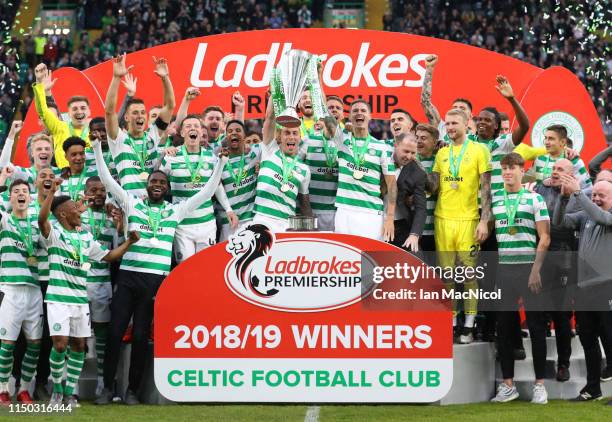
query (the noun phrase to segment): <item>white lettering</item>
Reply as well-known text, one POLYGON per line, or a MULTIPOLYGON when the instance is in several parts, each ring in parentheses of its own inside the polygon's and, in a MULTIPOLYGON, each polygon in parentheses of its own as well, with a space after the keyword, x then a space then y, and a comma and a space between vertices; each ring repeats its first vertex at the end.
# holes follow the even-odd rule
POLYGON ((417 54, 411 58, 410 62, 410 66, 412 70, 416 72, 419 76, 419 80, 406 80, 404 85, 407 87, 422 87, 424 77, 426 70, 422 63, 429 54, 417 54))
POLYGON ((352 70, 353 64, 351 57, 345 54, 337 54, 339 55, 334 55, 326 61, 326 64, 323 70, 323 84, 331 88, 339 87, 347 83, 349 79, 352 70), (333 80, 331 75, 333 70, 334 65, 340 61, 344 66, 342 73, 339 79, 333 80))
POLYGON ((371 73, 371 68, 385 56, 382 54, 375 54, 370 60, 366 61, 370 43, 362 43, 358 56, 351 84, 351 87, 358 87, 363 76, 368 87, 376 87, 377 85, 371 73))
POLYGON ((384 58, 381 64, 379 72, 379 78, 380 84, 386 87, 401 87, 403 84, 403 80, 392 80, 388 79, 388 74, 405 74, 408 70, 409 65, 407 59, 404 55, 400 54, 393 54, 384 58), (400 65, 396 66, 392 66, 392 62, 396 62, 400 65))

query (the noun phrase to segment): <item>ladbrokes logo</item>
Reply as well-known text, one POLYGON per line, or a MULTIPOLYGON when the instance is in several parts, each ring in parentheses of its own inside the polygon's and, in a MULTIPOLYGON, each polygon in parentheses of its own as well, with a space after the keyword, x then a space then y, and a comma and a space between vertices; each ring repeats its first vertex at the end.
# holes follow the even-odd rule
POLYGON ((259 224, 253 224, 243 229, 229 239, 226 249, 232 256, 225 269, 225 279, 230 290, 246 301, 271 309, 298 312, 324 311, 344 307, 359 301, 367 293, 362 287, 362 262, 361 251, 354 247, 343 243, 329 240, 301 238, 276 239, 266 226, 259 224))
MULTIPOLYGON (((370 51, 370 42, 362 42, 358 50, 346 52, 349 54, 324 54, 320 51, 311 51, 320 57, 323 62, 323 71, 322 76, 324 85, 330 88, 335 88, 344 86, 357 87, 383 87, 388 88, 411 87, 416 88, 421 87, 426 70, 425 59, 429 54, 424 52, 410 56, 398 53, 390 54, 374 53, 370 51)), ((267 87, 272 69, 284 53, 292 48, 292 43, 273 42, 267 52, 248 56, 244 54, 226 54, 219 58, 215 67, 206 59, 209 43, 199 43, 191 74, 190 81, 192 86, 208 88, 215 86, 222 88, 232 87, 237 88, 243 84, 252 88, 267 87), (214 74, 205 69, 215 69, 214 74)), ((217 50, 212 56, 220 56, 217 50)))

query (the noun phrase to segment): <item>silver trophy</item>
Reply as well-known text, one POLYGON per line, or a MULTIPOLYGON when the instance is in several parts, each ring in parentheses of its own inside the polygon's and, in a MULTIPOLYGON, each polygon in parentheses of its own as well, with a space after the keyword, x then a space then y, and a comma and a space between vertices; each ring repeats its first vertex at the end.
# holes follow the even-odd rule
POLYGON ((272 95, 276 95, 282 105, 284 98, 284 107, 280 113, 276 115, 276 121, 279 125, 292 128, 300 126, 301 122, 298 116, 296 109, 307 82, 308 71, 308 64, 312 55, 306 51, 300 50, 290 50, 281 57, 276 70, 279 78, 273 78, 272 90, 272 95), (275 84, 274 81, 279 79, 279 83, 275 84))

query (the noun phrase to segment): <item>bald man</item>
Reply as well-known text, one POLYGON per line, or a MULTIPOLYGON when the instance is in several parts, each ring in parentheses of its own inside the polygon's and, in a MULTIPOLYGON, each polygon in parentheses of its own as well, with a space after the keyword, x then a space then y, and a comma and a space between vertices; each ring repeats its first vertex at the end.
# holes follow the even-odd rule
MULTIPOLYGON (((556 379, 561 382, 569 381, 570 375, 569 367, 571 352, 571 293, 568 287, 575 285, 576 271, 576 264, 575 260, 576 240, 573 229, 551 224, 550 231, 550 246, 541 271, 544 295, 551 300, 544 311, 548 311, 554 323, 557 352, 557 368, 556 379)), ((557 204, 561 199, 562 176, 575 174, 572 162, 567 159, 560 159, 553 164, 551 179, 551 186, 536 185, 535 192, 539 193, 545 200, 551 221, 557 204)), ((568 205, 569 212, 575 212, 579 210, 576 206, 576 201, 572 199, 568 205)))
POLYGON ((573 230, 580 229, 580 240, 578 250, 578 286, 575 305, 579 337, 584 351, 587 370, 587 383, 574 401, 588 401, 602 399, 600 380, 601 351, 598 338, 612 338, 612 312, 609 307, 612 302, 612 266, 610 260, 612 253, 612 183, 606 180, 597 181, 593 187, 592 196, 590 200, 581 189, 578 181, 574 176, 564 175, 561 178, 561 192, 563 196, 556 209, 553 224, 562 225, 573 230), (575 213, 566 213, 566 207, 571 196, 583 210, 575 213))

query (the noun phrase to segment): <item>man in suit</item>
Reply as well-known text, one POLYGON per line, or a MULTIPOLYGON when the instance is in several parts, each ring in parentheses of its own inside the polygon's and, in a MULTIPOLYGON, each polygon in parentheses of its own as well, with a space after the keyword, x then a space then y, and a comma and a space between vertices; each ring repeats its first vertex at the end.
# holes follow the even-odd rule
POLYGON ((396 246, 406 248, 416 253, 419 249, 419 239, 423 231, 426 215, 426 198, 425 194, 427 177, 426 173, 421 164, 416 160, 417 148, 417 141, 414 133, 402 133, 397 138, 394 144, 393 158, 395 163, 398 190, 397 203, 395 214, 395 235, 392 243, 396 246))

